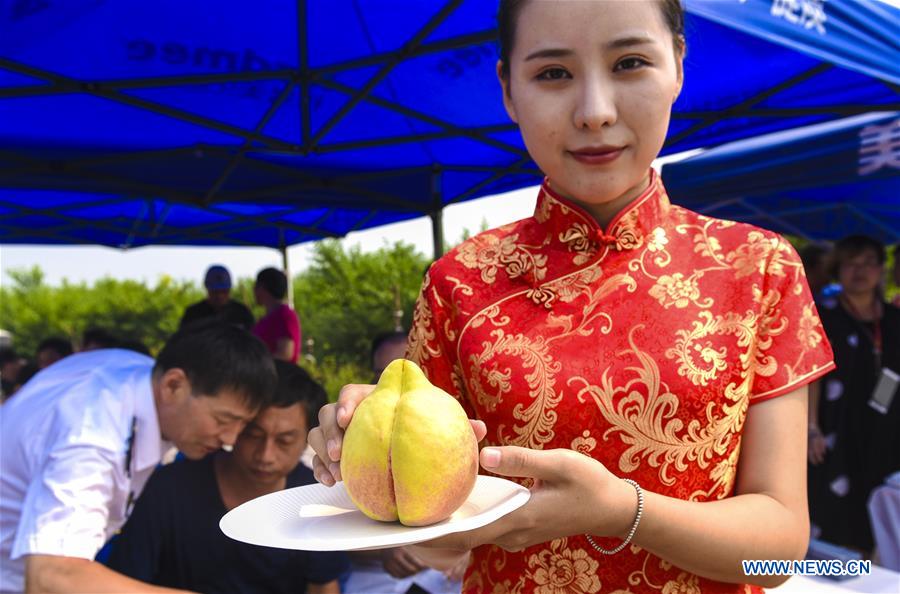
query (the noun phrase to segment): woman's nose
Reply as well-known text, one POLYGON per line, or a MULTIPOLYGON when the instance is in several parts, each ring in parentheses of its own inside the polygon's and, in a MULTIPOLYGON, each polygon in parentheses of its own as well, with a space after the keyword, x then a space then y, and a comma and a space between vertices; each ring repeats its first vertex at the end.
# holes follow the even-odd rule
POLYGON ((578 95, 574 113, 574 123, 577 129, 599 130, 604 127, 613 125, 617 118, 617 112, 613 90, 608 82, 600 78, 584 79, 578 95))

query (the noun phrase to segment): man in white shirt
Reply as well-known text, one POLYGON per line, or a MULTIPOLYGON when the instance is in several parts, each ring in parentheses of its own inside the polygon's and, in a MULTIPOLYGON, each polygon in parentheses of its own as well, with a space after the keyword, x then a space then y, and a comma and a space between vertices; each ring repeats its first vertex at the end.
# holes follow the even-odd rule
POLYGON ((0 439, 2 462, 0 477, 0 591, 81 592, 163 591, 114 572, 93 560, 98 550, 124 523, 138 494, 168 448, 175 446, 188 458, 197 459, 233 443, 245 425, 272 396, 276 379, 273 363, 265 345, 244 330, 229 325, 208 324, 175 333, 155 360, 131 351, 108 349, 73 355, 39 373, 0 409, 0 439))

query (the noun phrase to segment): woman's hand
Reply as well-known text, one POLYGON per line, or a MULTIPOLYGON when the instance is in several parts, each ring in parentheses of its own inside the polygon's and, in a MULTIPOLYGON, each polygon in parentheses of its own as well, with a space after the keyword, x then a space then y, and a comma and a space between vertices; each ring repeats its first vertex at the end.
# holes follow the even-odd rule
POLYGON ((308 437, 308 444, 312 447, 316 454, 313 459, 313 472, 316 479, 321 483, 327 486, 332 486, 341 479, 340 470, 341 445, 344 431, 348 425, 357 406, 374 389, 374 385, 349 384, 342 388, 336 403, 326 405, 321 408, 318 415, 319 425, 310 431, 308 437))
POLYGON ((531 491, 531 497, 525 505, 485 527, 466 532, 452 534, 419 545, 423 546, 467 551, 484 544, 495 544, 509 551, 518 551, 532 545, 565 536, 584 533, 595 535, 625 537, 637 513, 637 496, 634 488, 612 474, 600 462, 572 450, 562 449, 543 451, 510 446, 484 448, 480 458, 482 468, 502 476, 535 478, 531 491))
MULTIPOLYGON (((357 407, 375 389, 374 385, 349 384, 342 388, 336 403, 325 405, 319 411, 319 425, 310 431, 308 437, 308 443, 316 453, 313 459, 313 472, 316 479, 325 486, 333 486, 336 482, 341 480, 340 467, 341 451, 343 435, 357 407)), ((479 443, 485 436, 487 431, 483 421, 469 419, 479 443)))

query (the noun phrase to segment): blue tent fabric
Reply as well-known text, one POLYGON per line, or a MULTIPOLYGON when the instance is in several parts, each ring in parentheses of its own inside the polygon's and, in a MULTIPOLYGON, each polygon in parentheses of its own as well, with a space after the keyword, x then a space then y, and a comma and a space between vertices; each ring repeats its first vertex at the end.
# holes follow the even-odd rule
MULTIPOLYGON (((163 244, 284 246, 439 212, 449 204, 539 183, 540 176, 503 108, 495 73, 496 2, 484 0, 262 0, 254 3, 220 0, 134 2, 130 0, 0 0, 0 243, 94 243, 122 247, 163 244)), ((685 89, 676 104, 664 153, 673 153, 879 110, 900 110, 900 9, 872 0, 687 0, 685 89)))
POLYGON ((717 217, 745 221, 778 231, 817 240, 835 240, 854 233, 868 234, 888 244, 900 241, 900 112, 877 112, 726 144, 685 160, 665 165, 662 171, 663 178, 673 202, 717 217))

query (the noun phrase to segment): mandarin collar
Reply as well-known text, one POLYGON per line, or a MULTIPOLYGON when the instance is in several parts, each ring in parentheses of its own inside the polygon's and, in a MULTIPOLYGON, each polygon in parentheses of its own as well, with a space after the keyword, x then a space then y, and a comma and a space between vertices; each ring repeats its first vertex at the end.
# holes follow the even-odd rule
POLYGON ((657 173, 651 169, 649 186, 619 213, 604 228, 585 210, 552 190, 546 177, 542 185, 533 217, 550 231, 550 241, 578 254, 583 254, 586 259, 604 246, 619 251, 636 249, 644 245, 646 237, 662 224, 670 207, 669 199, 657 173))

